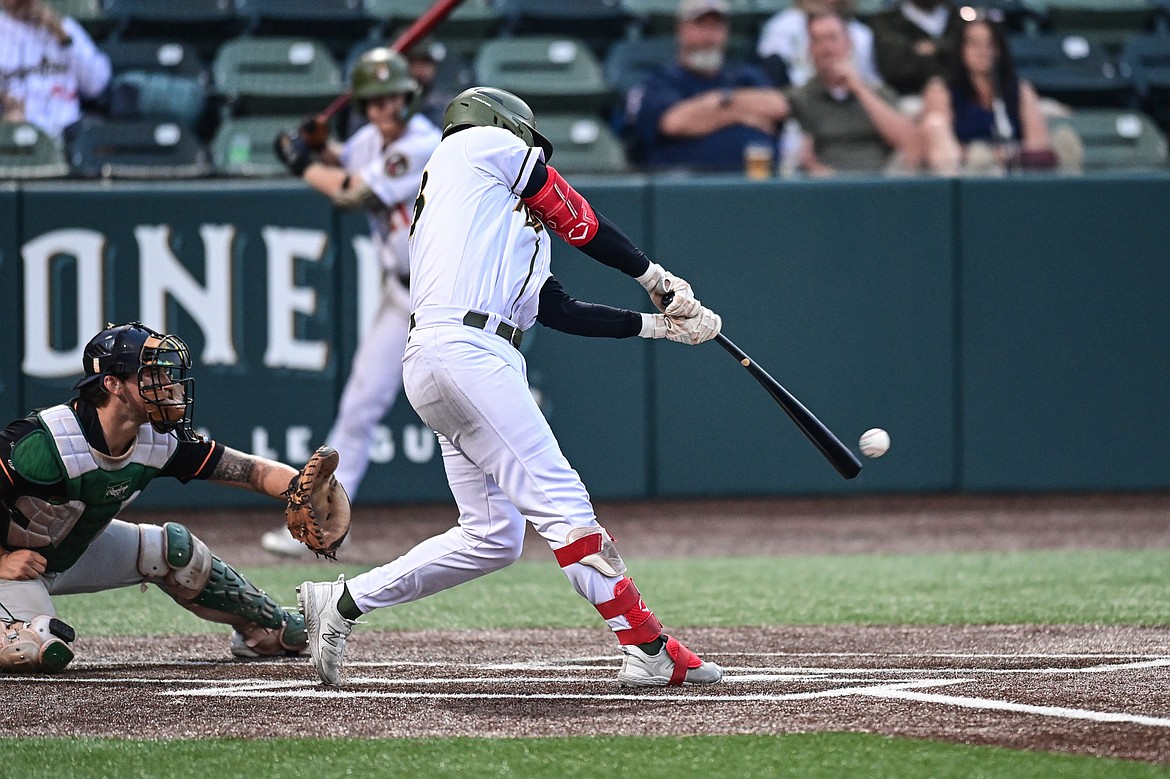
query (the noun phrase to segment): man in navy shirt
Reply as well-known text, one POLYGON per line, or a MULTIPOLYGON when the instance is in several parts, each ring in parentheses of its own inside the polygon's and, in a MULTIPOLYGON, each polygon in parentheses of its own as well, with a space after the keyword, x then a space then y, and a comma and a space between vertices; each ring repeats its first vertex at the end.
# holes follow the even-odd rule
POLYGON ((790 112, 787 101, 762 71, 753 67, 725 64, 729 30, 727 0, 680 0, 677 25, 678 61, 661 69, 627 94, 626 121, 632 142, 632 159, 645 169, 685 169, 697 171, 743 171, 745 146, 760 143, 776 146, 777 133, 790 112))

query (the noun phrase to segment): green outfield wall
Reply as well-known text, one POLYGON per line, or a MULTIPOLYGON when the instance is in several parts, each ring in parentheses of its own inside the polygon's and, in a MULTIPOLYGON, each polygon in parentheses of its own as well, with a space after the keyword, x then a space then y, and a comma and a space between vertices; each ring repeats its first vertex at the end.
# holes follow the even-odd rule
MULTIPOLYGON (((536 326, 524 339, 532 388, 569 457, 596 498, 901 492, 1154 490, 1170 488, 1170 323, 1170 176, 1081 178, 919 179, 746 182, 739 177, 579 179, 577 186, 656 260, 692 282, 701 300, 724 316, 724 332, 851 445, 870 426, 889 430, 893 449, 850 483, 839 478, 745 371, 715 343, 693 348, 667 342, 573 338, 536 326)), ((197 362, 196 427, 231 446, 298 464, 325 438, 360 335, 377 302, 377 263, 367 250, 364 218, 338 213, 300 183, 68 184, 0 185, 0 296, 5 322, 0 339, 0 410, 9 418, 71 397, 85 340, 109 321, 139 320, 185 337, 197 362)), ((435 439, 401 398, 379 428, 359 503, 449 501, 435 439)), ((553 271, 574 297, 645 310, 649 300, 633 281, 559 243, 554 247, 553 271)), ((263 499, 214 485, 183 488, 175 483, 143 495, 145 505, 190 505, 255 505, 263 499)))

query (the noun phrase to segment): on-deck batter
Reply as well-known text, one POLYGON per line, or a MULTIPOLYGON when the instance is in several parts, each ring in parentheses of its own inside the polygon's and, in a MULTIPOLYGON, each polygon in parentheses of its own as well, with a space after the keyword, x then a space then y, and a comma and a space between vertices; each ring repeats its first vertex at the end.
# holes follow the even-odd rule
MULTIPOLYGON (((384 270, 383 294, 376 316, 358 343, 334 423, 325 441, 342 455, 335 476, 353 499, 367 471, 376 426, 393 405, 402 382, 402 354, 406 346, 409 311, 409 264, 407 238, 413 204, 424 166, 440 140, 440 132, 429 120, 415 112, 422 90, 410 74, 408 61, 401 55, 383 47, 365 53, 355 66, 350 85, 355 106, 369 122, 354 133, 337 156, 326 148, 315 158, 305 139, 291 136, 277 148, 291 150, 286 159, 294 172, 341 208, 365 210, 369 223, 372 243, 384 270)), ((283 528, 262 534, 262 547, 279 555, 300 556, 307 549, 283 528)))
POLYGON ((505 567, 519 558, 527 522, 547 541, 574 588, 593 604, 617 636, 625 657, 618 678, 621 684, 643 686, 719 682, 723 671, 662 632, 662 626, 643 601, 611 539, 598 522, 583 483, 567 461, 530 392, 519 347, 524 331, 536 323, 584 336, 665 338, 695 345, 716 336, 722 321, 694 298, 690 285, 649 261, 617 227, 601 216, 550 166, 551 144, 537 132, 531 109, 517 97, 498 89, 475 87, 457 96, 446 110, 443 139, 425 169, 411 227, 411 332, 404 359, 404 380, 408 399, 439 438, 448 481, 460 511, 458 526, 421 543, 396 560, 346 581, 303 584, 298 590, 316 670, 325 683, 338 685, 346 637, 358 616, 375 608, 410 602, 505 567), (661 310, 664 293, 675 295, 663 313, 651 315, 575 301, 549 273, 551 232, 590 256, 639 280, 661 310))

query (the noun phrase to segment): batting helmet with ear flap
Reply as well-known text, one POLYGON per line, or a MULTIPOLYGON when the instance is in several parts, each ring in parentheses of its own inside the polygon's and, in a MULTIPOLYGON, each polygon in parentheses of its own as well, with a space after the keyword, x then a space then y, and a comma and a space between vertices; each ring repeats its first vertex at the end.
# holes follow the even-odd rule
POLYGON ((365 101, 372 98, 402 94, 406 99, 406 106, 402 119, 408 119, 416 110, 421 94, 421 87, 411 75, 408 61, 403 55, 388 48, 380 47, 368 51, 360 57, 351 74, 351 93, 357 108, 364 112, 365 108, 365 101))
POLYGON ((500 127, 514 134, 531 147, 539 147, 544 150, 546 163, 551 157, 554 150, 551 142, 537 131, 535 117, 527 103, 512 93, 496 88, 480 86, 468 89, 456 96, 447 107, 444 116, 443 137, 465 127, 476 126, 500 127))
POLYGON ((90 340, 83 351, 83 365, 85 376, 73 386, 78 390, 111 375, 120 378, 136 376, 140 396, 145 400, 149 420, 156 430, 174 433, 182 442, 199 440, 192 428, 191 410, 193 403, 194 378, 187 375, 191 367, 190 351, 179 337, 156 332, 138 321, 119 325, 110 325, 90 340))

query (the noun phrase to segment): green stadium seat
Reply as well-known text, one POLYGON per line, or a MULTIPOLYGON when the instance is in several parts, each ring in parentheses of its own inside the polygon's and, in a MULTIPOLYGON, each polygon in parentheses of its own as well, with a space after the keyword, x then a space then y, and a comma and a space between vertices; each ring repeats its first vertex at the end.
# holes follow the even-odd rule
POLYGON ((1108 55, 1103 45, 1097 41, 1080 35, 1044 34, 1040 35, 1017 35, 1010 38, 1009 44, 1020 76, 1031 82, 1040 94, 1077 106, 1128 107, 1137 99, 1132 78, 1108 55))
POLYGON ((577 111, 587 113, 598 113, 607 107, 612 97, 612 91, 605 80, 600 63, 587 45, 577 38, 552 36, 533 36, 496 39, 486 42, 480 50, 474 64, 479 81, 516 93, 527 101, 535 111, 577 111))
POLYGON ((109 93, 108 111, 111 118, 124 119, 149 118, 179 121, 190 126, 196 126, 205 115, 211 74, 195 47, 181 41, 115 40, 104 43, 103 49, 110 58, 113 72, 109 93))
POLYGON ((281 177, 290 175, 283 163, 277 158, 273 147, 275 137, 281 132, 298 126, 304 117, 251 116, 247 117, 227 117, 220 124, 211 143, 211 155, 216 172, 225 175, 249 177, 281 177))
POLYGON ((1136 90, 1140 97, 1145 110, 1155 119, 1164 130, 1170 130, 1170 35, 1137 35, 1128 37, 1121 51, 1121 61, 1130 69, 1136 90))
POLYGON ((107 14, 104 9, 101 0, 43 0, 62 17, 68 16, 73 18, 96 40, 101 39, 113 29, 116 23, 116 19, 107 14))
POLYGON ((345 89, 340 68, 329 50, 322 42, 309 38, 285 37, 260 38, 245 37, 230 40, 221 47, 212 66, 215 89, 225 98, 228 111, 233 114, 309 114, 324 108, 345 89))
POLYGON ((1078 33, 1094 39, 1108 46, 1119 46, 1129 34, 1155 30, 1159 15, 1159 3, 1155 0, 1045 0, 1047 25, 1055 33, 1078 33))
POLYGON ((1165 169, 1170 161, 1166 136, 1148 116, 1141 112, 1129 110, 1083 108, 1076 110, 1069 117, 1049 119, 1051 126, 1068 125, 1079 135, 1084 149, 1084 170, 1120 170, 1165 169))
POLYGON ((335 57, 341 57, 357 41, 368 36, 373 25, 365 13, 361 0, 236 0, 238 14, 246 20, 249 34, 256 36, 309 36, 327 43, 335 57))
POLYGON ((628 172, 629 168, 622 144, 607 124, 595 116, 583 114, 548 114, 537 117, 539 131, 552 142, 554 150, 552 161, 557 170, 566 173, 585 173, 614 174, 628 172))
MULTIPOLYGON (((646 35, 657 35, 673 33, 676 25, 679 0, 624 0, 625 9, 637 19, 646 35)), ((769 14, 766 9, 758 4, 758 0, 727 0, 730 8, 729 22, 734 35, 747 35, 755 38, 758 34, 758 26, 769 14)))
POLYGON ((674 61, 676 55, 677 43, 673 35, 660 35, 650 37, 631 39, 616 42, 610 49, 604 61, 604 70, 607 81, 619 96, 625 94, 629 89, 638 84, 660 67, 668 65, 674 61))
POLYGON ((23 122, 0 122, 0 180, 11 179, 38 179, 64 177, 70 172, 62 150, 54 139, 34 125, 23 122))
POLYGON ((237 14, 234 0, 105 0, 106 15, 117 20, 116 36, 120 38, 136 38, 181 40, 195 45, 206 60, 210 60, 223 42, 242 33, 244 29, 244 19, 237 14))
POLYGON ((501 9, 507 19, 508 34, 519 36, 548 35, 567 35, 585 40, 600 58, 613 42, 624 38, 636 20, 625 8, 619 0, 559 0, 552 2, 545 0, 501 0, 501 9))
POLYGON ((84 124, 70 132, 67 154, 73 175, 81 178, 184 179, 204 177, 212 172, 209 155, 192 130, 174 122, 132 121, 109 121, 83 120, 84 124))

